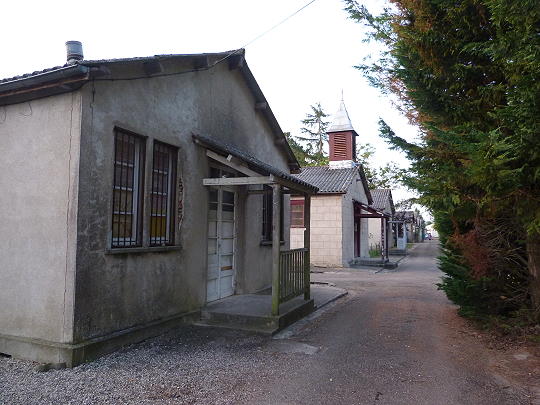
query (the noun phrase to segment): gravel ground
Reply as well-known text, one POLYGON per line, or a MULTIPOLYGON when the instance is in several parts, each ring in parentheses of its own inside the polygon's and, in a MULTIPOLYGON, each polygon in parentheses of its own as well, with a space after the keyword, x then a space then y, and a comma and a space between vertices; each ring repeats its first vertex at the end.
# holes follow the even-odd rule
POLYGON ((240 402, 250 392, 243 386, 246 375, 255 374, 261 376, 272 374, 268 354, 262 351, 261 346, 269 339, 257 335, 211 328, 185 327, 137 345, 133 345, 93 362, 71 369, 43 372, 36 372, 36 363, 5 358, 0 358, 0 404, 11 405, 52 404, 190 404, 231 404, 240 402))

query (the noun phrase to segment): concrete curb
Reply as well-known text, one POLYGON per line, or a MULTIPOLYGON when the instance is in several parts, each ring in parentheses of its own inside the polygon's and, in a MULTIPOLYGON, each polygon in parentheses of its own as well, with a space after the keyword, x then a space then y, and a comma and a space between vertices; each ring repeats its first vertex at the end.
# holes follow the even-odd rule
POLYGON ((407 255, 404 255, 395 262, 393 262, 397 265, 393 268, 389 268, 383 267, 379 268, 379 270, 375 271, 374 275, 375 274, 377 274, 383 271, 384 270, 386 270, 390 272, 397 272, 399 268, 399 263, 404 259, 408 257, 407 255))
POLYGON ((316 282, 314 283, 312 282, 313 288, 312 286, 311 297, 315 301, 315 305, 314 312, 321 308, 335 301, 348 294, 348 291, 342 288, 337 287, 316 282), (318 289, 314 291, 315 287, 318 289))
POLYGON ((313 320, 319 317, 325 312, 320 310, 348 294, 347 290, 340 288, 332 287, 328 287, 337 290, 335 295, 326 300, 322 303, 314 308, 310 314, 294 323, 286 328, 280 331, 271 338, 274 339, 279 340, 286 339, 290 339, 298 333, 307 325, 313 322, 313 320))
POLYGON ((331 282, 315 281, 310 281, 310 284, 314 285, 321 286, 335 287, 335 284, 331 282))
POLYGON ((319 306, 315 306, 314 312, 322 308, 331 303, 336 301, 341 298, 347 295, 348 295, 348 291, 344 290, 343 291, 343 292, 329 300, 325 302, 321 305, 319 306))

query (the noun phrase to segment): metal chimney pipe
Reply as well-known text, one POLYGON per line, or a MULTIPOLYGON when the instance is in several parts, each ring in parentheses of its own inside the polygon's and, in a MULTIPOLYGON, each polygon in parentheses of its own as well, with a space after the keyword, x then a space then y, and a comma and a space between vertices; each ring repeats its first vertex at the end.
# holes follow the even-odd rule
POLYGON ((84 56, 83 55, 82 43, 78 41, 67 41, 66 43, 67 57, 67 63, 72 64, 77 63, 75 62, 79 61, 83 60, 84 56))

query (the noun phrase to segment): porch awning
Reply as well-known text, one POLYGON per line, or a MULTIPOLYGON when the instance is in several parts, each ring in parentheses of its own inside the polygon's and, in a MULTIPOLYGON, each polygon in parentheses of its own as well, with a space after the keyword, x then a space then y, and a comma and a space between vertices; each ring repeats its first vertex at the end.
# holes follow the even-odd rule
POLYGON ((320 190, 316 187, 264 162, 261 161, 250 154, 228 143, 201 135, 192 134, 194 142, 206 148, 208 156, 244 174, 249 177, 230 178, 224 179, 205 179, 205 181, 215 181, 217 186, 219 182, 226 182, 230 185, 269 184, 278 183, 288 188, 308 194, 315 194, 320 190), (231 157, 237 158, 234 161, 231 157))
POLYGON ((370 214, 364 214, 360 212, 357 213, 355 209, 355 215, 364 218, 389 218, 392 216, 376 209, 368 205, 353 199, 355 206, 356 207, 354 208, 358 207, 359 211, 364 210, 368 212, 370 214))

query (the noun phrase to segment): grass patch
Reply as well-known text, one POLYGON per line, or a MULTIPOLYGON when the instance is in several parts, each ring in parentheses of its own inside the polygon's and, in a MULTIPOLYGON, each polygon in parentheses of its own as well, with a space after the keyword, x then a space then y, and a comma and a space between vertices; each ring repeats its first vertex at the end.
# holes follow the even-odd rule
POLYGON ((380 257, 381 255, 382 249, 381 251, 381 246, 378 242, 377 244, 371 244, 369 250, 369 254, 370 258, 380 257))
POLYGON ((369 250, 369 254, 370 258, 380 257, 381 256, 381 252, 378 250, 369 250))

